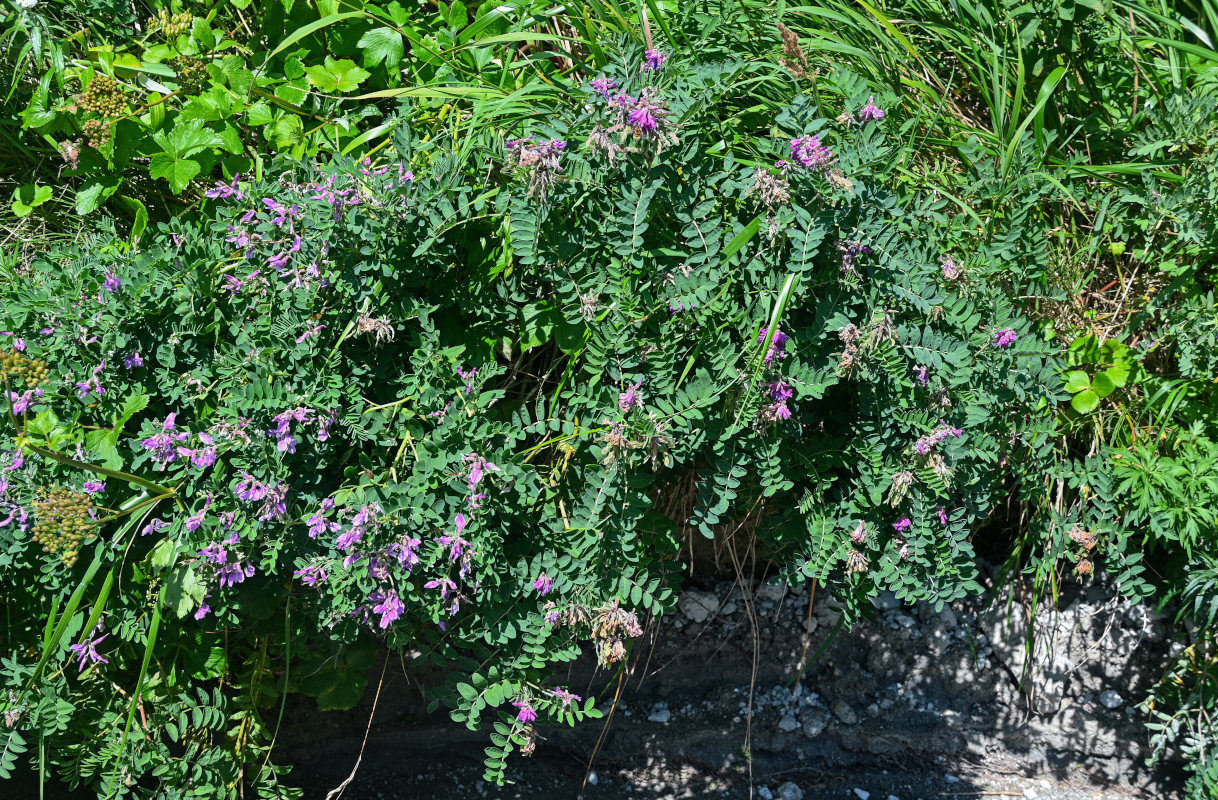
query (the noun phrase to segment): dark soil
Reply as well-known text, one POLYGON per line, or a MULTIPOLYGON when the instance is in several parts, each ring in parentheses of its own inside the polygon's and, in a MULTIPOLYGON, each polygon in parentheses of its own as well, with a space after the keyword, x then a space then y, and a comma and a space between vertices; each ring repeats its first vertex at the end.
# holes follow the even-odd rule
POLYGON ((808 616, 809 590, 757 585, 749 603, 736 583, 720 583, 686 591, 676 612, 652 625, 635 647, 629 672, 619 680, 586 657, 555 678, 581 695, 595 694, 608 719, 542 729, 533 758, 511 758, 508 787, 481 781, 486 734, 468 731, 440 713, 425 714, 425 691, 437 675, 405 672, 397 659, 387 665, 370 729, 368 725, 381 667, 372 670, 368 695, 355 711, 319 713, 305 701, 290 703, 277 746, 277 760, 295 765, 288 782, 305 788, 307 798, 324 798, 359 766, 342 797, 355 799, 460 798, 739 798, 901 800, 980 797, 1109 798, 1177 796, 1182 781, 1180 764, 1147 768, 1148 736, 1136 705, 1162 673, 1171 648, 1165 620, 1094 590, 1063 599, 1059 612, 1039 614, 1030 629, 1022 604, 965 602, 938 614, 928 607, 904 608, 891 597, 881 597, 875 618, 839 634, 800 677, 799 668, 830 637, 839 616, 821 593, 808 616), (1036 646, 1030 660, 1025 645, 1030 631, 1036 646))

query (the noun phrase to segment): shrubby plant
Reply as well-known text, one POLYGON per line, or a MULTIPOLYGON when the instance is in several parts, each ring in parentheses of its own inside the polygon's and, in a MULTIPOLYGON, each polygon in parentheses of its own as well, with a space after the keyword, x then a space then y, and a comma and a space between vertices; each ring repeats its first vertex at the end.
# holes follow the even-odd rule
MULTIPOLYGON (((1026 512, 1008 562, 1044 592, 1068 566, 1081 578, 1105 569, 1129 596, 1153 594, 1141 558, 1180 548, 1199 565, 1187 597, 1204 607, 1212 536, 1213 403, 1205 372, 1211 298, 1200 285, 1186 289, 1182 315, 1145 311, 1160 335, 1151 349, 1064 323, 1075 285, 1057 253, 1063 207, 1094 206, 1171 212, 1183 236, 1124 214, 1117 235, 1173 278, 1211 250, 1204 213, 1213 182, 1182 175, 1171 192, 1120 193, 1069 181, 1075 162, 1050 175, 1044 154, 1064 147, 1056 132, 1027 124, 968 139, 934 186, 937 154, 921 143, 928 119, 841 65, 814 63, 784 26, 781 68, 740 56, 752 47, 718 17, 698 23, 710 57, 695 58, 661 43, 599 42, 585 82, 533 104, 478 105, 446 129, 442 104, 404 105, 376 131, 393 137, 360 160, 299 144, 258 173, 229 158, 224 178, 200 192, 198 215, 169 220, 131 239, 103 232, 78 248, 49 251, 4 285, 0 311, 4 420, 0 428, 0 573, 8 615, 1 777, 26 756, 108 796, 292 795, 268 751, 287 692, 310 694, 324 710, 353 707, 382 646, 446 667, 450 679, 433 696, 459 722, 488 732, 487 779, 501 781, 509 754, 533 752, 538 725, 600 716, 594 699, 552 679, 554 665, 591 653, 605 669, 621 669, 648 620, 672 607, 683 538, 754 531, 786 581, 818 580, 854 620, 879 590, 939 606, 978 591, 974 542, 1003 528, 1010 501, 1026 512), (1136 412, 1135 430, 1167 431, 1178 414, 1190 427, 1125 442, 1108 431, 1136 412), (1163 376, 1177 358, 1181 380, 1163 376)), ((1165 690, 1158 704, 1188 708, 1163 722, 1157 744, 1208 741, 1199 697, 1165 690)), ((1199 153, 1211 134, 1200 105, 1169 105, 1162 122, 1199 153)), ((1152 125, 1136 148, 1158 154, 1166 146, 1152 125)), ((223 136, 226 120, 179 128, 223 136)))

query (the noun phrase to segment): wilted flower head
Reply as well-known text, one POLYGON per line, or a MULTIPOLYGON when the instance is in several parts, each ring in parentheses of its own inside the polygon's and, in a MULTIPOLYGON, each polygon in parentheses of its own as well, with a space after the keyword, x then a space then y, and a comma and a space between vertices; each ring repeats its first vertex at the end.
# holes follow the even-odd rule
POLYGON ((627 388, 626 391, 619 394, 617 403, 620 410, 624 412, 628 412, 637 405, 641 407, 642 403, 641 394, 638 390, 641 385, 642 381, 640 381, 627 388))
POLYGON ((526 173, 529 181, 527 195, 543 202, 549 190, 556 182, 563 169, 560 158, 567 146, 567 141, 555 139, 533 144, 531 135, 525 139, 511 140, 506 143, 508 168, 526 173))
POLYGON ((375 337, 375 342, 378 346, 385 341, 392 341, 396 334, 394 329, 387 319, 374 317, 364 314, 359 317, 357 323, 357 332, 362 333, 373 333, 375 337))
POLYGON ((758 167, 753 185, 748 189, 746 194, 755 194, 762 203, 771 208, 785 204, 790 201, 790 186, 784 175, 783 171, 779 167, 779 175, 763 167, 758 167))
POLYGON ((961 266, 949 256, 943 256, 941 260, 941 268, 943 276, 948 280, 956 280, 961 274, 961 266))

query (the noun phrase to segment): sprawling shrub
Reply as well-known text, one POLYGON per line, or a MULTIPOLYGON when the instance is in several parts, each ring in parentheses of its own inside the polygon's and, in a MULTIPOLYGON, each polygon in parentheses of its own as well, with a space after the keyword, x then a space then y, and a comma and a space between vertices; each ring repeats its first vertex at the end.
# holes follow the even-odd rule
POLYGON ((468 726, 492 725, 487 777, 498 779, 510 750, 532 751, 536 724, 598 714, 591 701, 549 681, 549 668, 589 647, 606 668, 622 663, 646 619, 671 605, 677 543, 688 530, 720 537, 753 525, 791 579, 820 578, 854 615, 879 588, 940 605, 977 590, 970 531, 1028 477, 1034 486, 1049 452, 1060 388, 1055 350, 1007 297, 1020 272, 1003 237, 977 232, 967 214, 940 198, 893 194, 902 123, 846 72, 825 80, 818 104, 800 96, 725 153, 719 128, 736 107, 746 63, 687 64, 639 51, 525 128, 483 137, 473 151, 414 136, 408 108, 397 122, 396 149, 359 163, 281 164, 270 181, 224 181, 208 191, 210 222, 172 222, 138 251, 110 240, 45 258, 4 292, 6 422, 0 569, 13 619, 4 769, 35 734, 64 773, 105 790, 210 796, 248 780, 275 791, 274 770, 239 771, 266 747, 262 709, 285 690, 315 694, 323 708, 350 707, 361 691, 370 641, 411 650, 452 669, 440 699, 468 726))

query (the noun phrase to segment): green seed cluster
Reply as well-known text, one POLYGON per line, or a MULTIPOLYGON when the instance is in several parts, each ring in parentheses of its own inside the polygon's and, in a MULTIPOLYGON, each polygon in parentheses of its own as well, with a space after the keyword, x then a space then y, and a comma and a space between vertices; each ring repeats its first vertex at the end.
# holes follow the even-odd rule
POLYGON ((127 106, 127 98, 121 85, 111 77, 104 75, 96 75, 83 92, 76 97, 76 103, 82 109, 95 112, 103 116, 119 116, 124 112, 127 106))
POLYGON ((60 560, 67 566, 73 566, 77 560, 81 543, 92 534, 95 524, 92 516, 93 504, 88 495, 55 485, 49 489, 44 488, 39 491, 40 498, 33 503, 36 520, 33 530, 33 540, 41 545, 46 552, 59 555, 60 560))
POLYGON ((23 378, 28 386, 34 387, 47 380, 49 373, 49 368, 45 361, 29 358, 16 351, 0 351, 0 376, 6 379, 23 378))
POLYGON ((199 94, 206 88, 208 77, 206 66, 202 60, 187 56, 183 56, 172 59, 168 63, 175 70, 181 91, 187 94, 199 94))
POLYGON ((150 31, 159 28, 168 39, 172 39, 190 30, 194 17, 188 12, 181 12, 171 15, 167 9, 161 9, 158 13, 148 19, 148 27, 150 31))
POLYGON ((83 129, 88 146, 94 149, 100 149, 110 142, 112 135, 112 126, 104 120, 98 119, 91 119, 84 122, 83 129))

